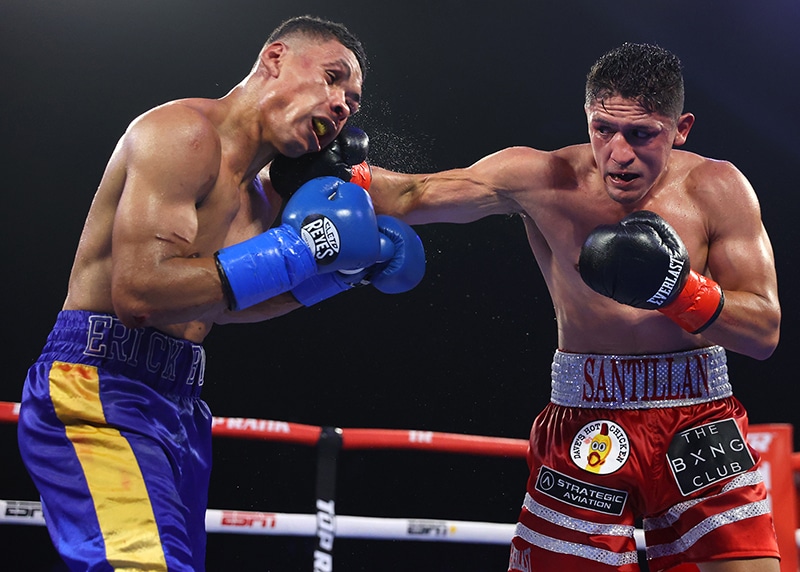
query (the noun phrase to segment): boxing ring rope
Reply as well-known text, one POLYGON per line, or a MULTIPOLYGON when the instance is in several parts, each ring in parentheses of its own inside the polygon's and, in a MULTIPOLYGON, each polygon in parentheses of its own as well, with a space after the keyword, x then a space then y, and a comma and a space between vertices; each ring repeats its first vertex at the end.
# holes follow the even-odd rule
MULTIPOLYGON (((275 420, 227 417, 213 417, 212 432, 213 437, 262 440, 320 447, 320 462, 335 460, 337 450, 380 449, 409 449, 480 455, 525 458, 527 441, 519 439, 499 438, 427 431, 379 429, 349 429, 329 428, 275 420), (321 446, 328 441, 333 441, 333 446, 321 446)), ((329 510, 331 524, 335 516, 335 536, 339 538, 404 539, 493 544, 508 544, 513 534, 515 524, 432 519, 388 518, 336 515, 329 510)), ((304 514, 208 509, 206 516, 206 528, 208 533, 223 533, 302 536, 315 536, 319 534, 319 521, 330 498, 317 501, 318 514, 304 514)), ((0 523, 44 526, 44 519, 39 501, 0 500, 0 523)), ((0 422, 17 423, 19 402, 0 402, 0 422)), ((328 468, 318 481, 329 483, 335 480, 335 473, 328 468)))
MULTIPOLYGON (((515 523, 501 523, 429 519, 370 517, 335 514, 336 461, 340 450, 377 449, 407 449, 524 459, 527 451, 528 440, 413 430, 322 427, 282 421, 250 418, 213 417, 212 432, 214 437, 272 441, 317 447, 317 514, 302 514, 219 509, 208 509, 206 515, 206 532, 260 535, 319 537, 314 555, 315 569, 332 569, 332 551, 334 538, 405 540, 486 544, 509 544, 514 532, 515 523)), ((40 503, 33 501, 0 499, 0 524, 45 526, 40 503)), ((800 452, 794 452, 782 464, 784 473, 790 473, 791 497, 795 498, 795 475, 800 479, 800 452)), ((19 403, 0 401, 0 423, 17 423, 19 403)), ((790 533, 796 546, 800 547, 800 531, 797 526, 796 500, 790 508, 793 515, 790 533)), ((771 425, 755 426, 750 431, 787 429, 791 448, 791 426, 771 425)), ((635 535, 638 550, 644 548, 644 532, 637 528, 635 535)), ((762 431, 757 438, 768 443, 777 436, 762 431)), ((792 554, 792 567, 785 570, 795 571, 797 559, 792 554)), ((782 527, 776 517, 776 528, 782 527)), ((769 464, 776 465, 774 457, 769 464)))
MULTIPOLYGON (((444 541, 483 544, 509 544, 515 527, 511 524, 431 519, 395 518, 336 515, 335 538, 390 540, 444 541)), ((259 535, 312 537, 317 535, 317 515, 309 514, 232 510, 208 509, 206 515, 206 529, 208 533, 226 533, 259 535)), ((45 526, 41 509, 41 504, 37 501, 0 500, 0 524, 12 524, 34 526, 45 526)))

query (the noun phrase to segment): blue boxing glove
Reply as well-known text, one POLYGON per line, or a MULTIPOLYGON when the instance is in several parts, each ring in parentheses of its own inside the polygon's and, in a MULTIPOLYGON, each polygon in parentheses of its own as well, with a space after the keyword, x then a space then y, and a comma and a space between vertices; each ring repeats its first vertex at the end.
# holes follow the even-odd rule
POLYGON ((370 272, 366 280, 381 292, 389 294, 403 293, 412 289, 418 285, 424 276, 425 268, 425 252, 421 240, 415 231, 406 223, 393 217, 385 215, 378 215, 377 220, 382 242, 386 236, 394 246, 394 254, 389 260, 377 263, 370 268, 370 272))
POLYGON ((312 276, 344 270, 369 267, 380 259, 381 241, 370 196, 360 186, 331 177, 321 177, 304 184, 286 204, 280 225, 241 243, 221 249, 215 255, 218 272, 231 310, 240 310, 290 290, 312 276))
POLYGON ((365 269, 352 271, 340 271, 311 277, 291 291, 297 300, 306 306, 310 306, 341 292, 357 286, 371 284, 382 293, 393 294, 410 291, 422 280, 425 270, 425 252, 420 238, 410 226, 396 218, 380 214, 377 219, 381 242, 381 252, 377 263, 365 269))

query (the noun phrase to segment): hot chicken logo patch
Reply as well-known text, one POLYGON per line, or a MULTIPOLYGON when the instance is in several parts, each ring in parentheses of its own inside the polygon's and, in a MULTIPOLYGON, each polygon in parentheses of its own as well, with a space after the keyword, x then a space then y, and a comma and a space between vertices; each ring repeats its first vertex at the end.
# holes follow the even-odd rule
POLYGON ((626 433, 621 426, 609 420, 598 420, 586 424, 576 435, 573 439, 570 452, 571 459, 578 467, 588 472, 598 474, 611 474, 623 466, 627 460, 630 452, 630 441, 626 433))

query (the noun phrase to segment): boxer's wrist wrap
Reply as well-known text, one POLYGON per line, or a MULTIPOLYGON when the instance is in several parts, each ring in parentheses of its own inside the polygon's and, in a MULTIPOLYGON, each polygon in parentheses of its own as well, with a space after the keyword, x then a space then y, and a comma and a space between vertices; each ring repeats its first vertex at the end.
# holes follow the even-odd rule
POLYGON ((242 310, 291 289, 316 273, 317 268, 312 251, 306 242, 289 225, 282 225, 241 243, 219 250, 214 256, 224 292, 231 310, 242 310))
POLYGON ((351 173, 352 171, 350 182, 357 184, 366 190, 368 190, 372 181, 371 166, 365 161, 361 162, 361 163, 351 166, 351 173))
POLYGON ((701 333, 715 321, 721 312, 724 304, 724 294, 720 286, 714 281, 692 270, 688 275, 686 283, 676 298, 666 307, 658 309, 659 311, 670 318, 685 330, 693 334, 701 333))

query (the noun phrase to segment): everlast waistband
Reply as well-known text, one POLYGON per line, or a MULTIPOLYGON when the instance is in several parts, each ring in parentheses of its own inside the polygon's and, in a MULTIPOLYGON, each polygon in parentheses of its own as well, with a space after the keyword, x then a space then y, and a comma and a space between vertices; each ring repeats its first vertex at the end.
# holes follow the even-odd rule
POLYGON ((728 377, 725 351, 720 345, 690 351, 666 354, 640 355, 602 355, 555 352, 551 373, 551 402, 564 406, 588 408, 636 409, 683 406, 707 402, 731 396, 732 390, 728 377))
POLYGON ((184 339, 176 338, 152 328, 127 329, 117 317, 107 314, 84 311, 61 311, 43 349, 41 360, 60 361, 90 365, 142 381, 163 394, 175 394, 183 396, 199 396, 204 381, 205 353, 202 346, 184 339))

